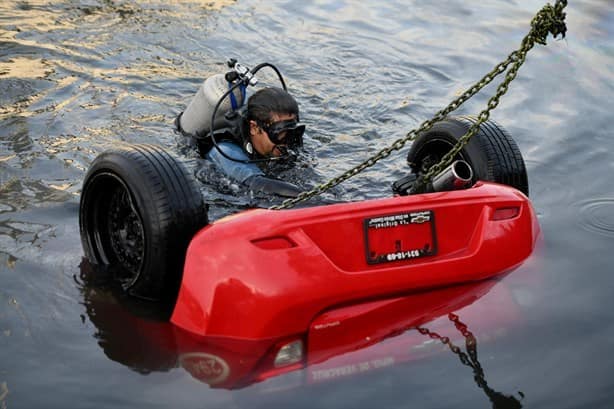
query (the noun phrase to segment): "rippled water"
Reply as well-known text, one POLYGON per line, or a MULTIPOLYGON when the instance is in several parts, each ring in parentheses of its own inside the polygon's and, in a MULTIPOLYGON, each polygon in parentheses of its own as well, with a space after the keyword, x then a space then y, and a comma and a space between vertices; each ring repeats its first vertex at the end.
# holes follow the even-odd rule
MULTIPOLYGON (((518 143, 528 167, 531 198, 540 218, 544 241, 525 265, 476 297, 476 301, 456 311, 477 337, 481 374, 443 346, 416 362, 389 366, 395 359, 383 356, 378 369, 358 374, 346 365, 309 368, 235 391, 198 382, 176 360, 133 347, 132 334, 115 313, 116 299, 102 289, 83 284, 80 279, 82 253, 78 230, 78 199, 84 171, 97 154, 121 141, 160 143, 182 153, 171 123, 206 76, 223 71, 226 58, 235 57, 249 66, 265 61, 277 64, 300 103, 304 121, 308 124, 307 147, 312 153, 304 172, 291 175, 306 186, 329 179, 373 154, 424 121, 488 71, 518 45, 541 1, 301 1, 91 1, 1 1, 0 9, 0 408, 133 407, 366 407, 515 407, 553 408, 610 407, 613 396, 614 376, 613 338, 614 190, 611 180, 614 164, 611 104, 614 99, 614 13, 608 0, 572 1, 568 8, 568 38, 534 48, 493 118, 509 130, 518 143), (495 322, 481 329, 485 316, 495 322), (116 319, 119 330, 109 331, 116 319), (327 382, 303 382, 318 378, 327 382)), ((390 183, 405 173, 405 149, 331 192, 333 200, 355 200, 389 195, 390 183)), ((254 203, 235 195, 236 188, 226 181, 219 194, 204 184, 214 219, 254 203)), ((475 115, 488 99, 488 93, 476 97, 459 112, 475 115)), ((454 331, 445 315, 427 326, 454 331)), ((203 165, 192 155, 188 160, 197 168, 203 165)), ((273 82, 274 76, 262 75, 262 82, 273 82)))

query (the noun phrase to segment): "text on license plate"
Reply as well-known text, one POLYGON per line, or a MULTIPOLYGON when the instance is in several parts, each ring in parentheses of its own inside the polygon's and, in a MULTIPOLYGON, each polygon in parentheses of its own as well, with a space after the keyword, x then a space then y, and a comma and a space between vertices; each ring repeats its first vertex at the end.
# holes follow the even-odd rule
POLYGON ((421 257, 435 255, 437 251, 434 214, 433 210, 416 211, 368 218, 364 220, 364 232, 367 264, 374 264, 413 259, 421 257))

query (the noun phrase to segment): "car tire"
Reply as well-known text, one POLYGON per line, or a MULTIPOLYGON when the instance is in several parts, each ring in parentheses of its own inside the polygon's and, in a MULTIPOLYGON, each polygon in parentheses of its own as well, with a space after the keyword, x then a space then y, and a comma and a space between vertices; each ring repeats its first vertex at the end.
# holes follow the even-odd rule
POLYGON ((140 144, 120 147, 103 152, 92 163, 86 174, 81 195, 79 219, 82 244, 86 258, 99 269, 110 275, 130 295, 152 300, 175 299, 179 286, 187 247, 194 234, 208 223, 207 206, 196 182, 182 163, 162 148, 156 145, 140 144))
MULTIPOLYGON (((470 165, 473 171, 473 184, 478 180, 489 181, 508 185, 514 187, 528 196, 529 191, 527 174, 525 164, 518 146, 508 132, 494 121, 488 120, 481 124, 480 129, 469 141, 456 156, 454 160, 464 160, 470 165)), ((478 119, 468 116, 447 118, 434 124, 431 129, 419 135, 414 141, 408 154, 407 159, 413 173, 419 175, 425 173, 429 167, 438 162, 449 151, 478 119)))

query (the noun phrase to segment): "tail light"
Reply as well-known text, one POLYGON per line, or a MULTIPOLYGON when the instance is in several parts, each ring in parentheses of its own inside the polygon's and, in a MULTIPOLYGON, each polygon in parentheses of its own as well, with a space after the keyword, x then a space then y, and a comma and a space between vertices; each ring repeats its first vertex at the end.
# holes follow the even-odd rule
POLYGON ((289 372, 302 369, 305 363, 305 345, 303 337, 295 336, 290 338, 286 338, 274 344, 262 360, 256 373, 256 381, 262 381, 289 372))
POLYGON ((491 218, 491 220, 505 220, 514 218, 518 216, 520 212, 520 207, 516 206, 512 206, 514 207, 509 207, 499 208, 495 210, 491 218))

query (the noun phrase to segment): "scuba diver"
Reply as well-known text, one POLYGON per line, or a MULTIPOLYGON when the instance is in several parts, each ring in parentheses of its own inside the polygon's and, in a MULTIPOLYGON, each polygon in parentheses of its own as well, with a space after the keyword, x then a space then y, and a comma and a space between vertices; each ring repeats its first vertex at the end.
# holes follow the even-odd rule
POLYGON ((220 74, 209 77, 200 88, 184 112, 177 117, 175 124, 178 131, 188 138, 189 143, 197 148, 200 156, 210 160, 229 177, 247 187, 254 192, 271 193, 285 197, 295 197, 304 190, 291 183, 267 175, 258 165, 278 161, 288 161, 294 153, 295 149, 302 147, 305 126, 299 122, 299 107, 295 99, 286 91, 286 87, 280 72, 273 66, 267 63, 261 64, 251 70, 232 59, 227 63, 231 70, 225 74, 220 74), (244 105, 247 85, 256 85, 257 80, 254 74, 263 67, 271 67, 277 73, 283 88, 269 87, 260 89, 250 96, 244 105))

